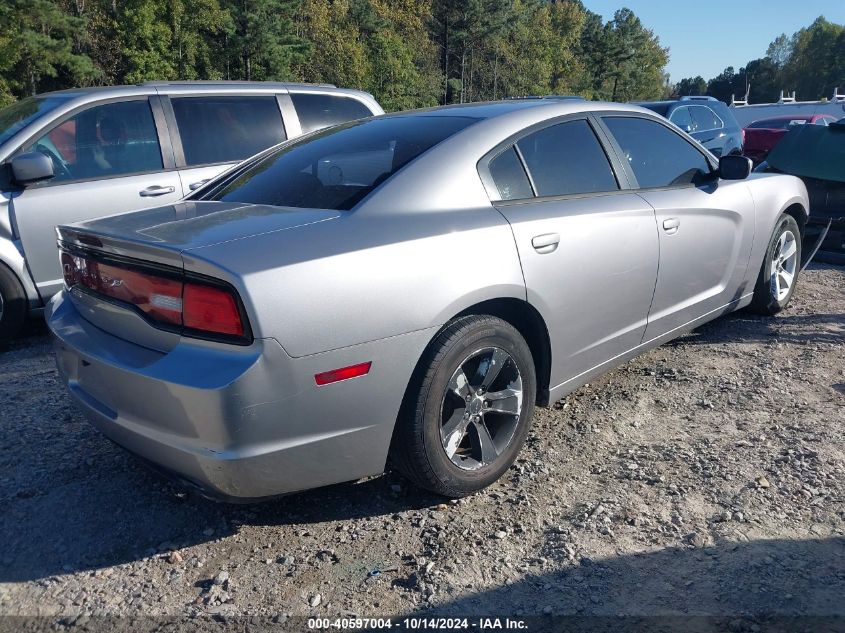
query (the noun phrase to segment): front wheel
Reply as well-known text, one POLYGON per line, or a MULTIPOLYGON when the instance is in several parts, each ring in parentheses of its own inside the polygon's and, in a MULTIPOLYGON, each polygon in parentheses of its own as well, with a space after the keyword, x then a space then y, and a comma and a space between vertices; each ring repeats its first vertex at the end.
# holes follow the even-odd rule
POLYGON ((422 487, 448 497, 460 497, 480 490, 496 481, 513 463, 529 431, 535 402, 536 380, 533 359, 528 345, 516 329, 501 319, 490 316, 469 316, 454 321, 439 334, 426 351, 410 389, 396 428, 391 448, 391 464, 404 475, 422 487))
POLYGON ((797 284, 801 258, 801 234, 797 223, 793 217, 783 213, 778 220, 756 283, 750 309, 758 314, 773 315, 781 311, 788 305, 797 284))

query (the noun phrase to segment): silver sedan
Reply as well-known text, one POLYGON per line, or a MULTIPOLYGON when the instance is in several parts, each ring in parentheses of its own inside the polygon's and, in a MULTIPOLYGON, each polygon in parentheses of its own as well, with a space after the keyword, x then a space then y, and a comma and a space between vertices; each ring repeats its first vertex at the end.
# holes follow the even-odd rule
POLYGON ((607 369, 723 314, 746 306, 767 315, 785 308, 796 286, 809 201, 802 181, 789 176, 749 175, 750 161, 738 156, 715 158, 672 124, 639 107, 571 100, 527 99, 398 113, 334 127, 272 148, 216 179, 181 203, 58 228, 65 287, 47 309, 61 375, 73 398, 103 433, 152 464, 214 497, 236 500, 266 497, 381 473, 389 464, 423 487, 451 497, 469 494, 494 482, 511 466, 529 431, 534 405, 548 405, 607 369))

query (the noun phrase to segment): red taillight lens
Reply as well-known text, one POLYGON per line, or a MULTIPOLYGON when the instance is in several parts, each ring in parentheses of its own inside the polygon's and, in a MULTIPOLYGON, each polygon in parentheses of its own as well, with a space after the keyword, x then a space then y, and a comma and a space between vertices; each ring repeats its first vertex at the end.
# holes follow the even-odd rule
POLYGON ((203 333, 244 339, 246 331, 235 293, 225 288, 180 279, 179 271, 174 271, 172 277, 165 273, 148 272, 143 266, 99 261, 88 257, 62 251, 61 258, 64 280, 69 288, 78 285, 106 297, 134 306, 150 320, 167 326, 190 329, 195 335, 203 333))
POLYGON ((184 288, 182 312, 184 325, 189 328, 226 335, 243 336, 244 330, 237 304, 233 296, 224 289, 190 283, 186 283, 184 288))
POLYGON ((372 362, 366 362, 321 373, 315 375, 315 383, 320 386, 365 375, 369 372, 372 362))

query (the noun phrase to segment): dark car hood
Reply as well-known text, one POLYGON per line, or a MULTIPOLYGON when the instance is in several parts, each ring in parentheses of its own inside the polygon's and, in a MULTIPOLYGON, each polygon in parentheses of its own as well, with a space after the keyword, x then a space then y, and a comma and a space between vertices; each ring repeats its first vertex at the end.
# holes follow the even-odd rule
MULTIPOLYGON (((202 201, 185 201, 176 204, 106 217, 69 226, 72 232, 118 239, 122 241, 164 247, 173 250, 183 251, 260 234, 284 230, 337 218, 342 213, 329 210, 301 209, 237 203, 202 201)), ((60 235, 66 232, 60 227, 60 235)))
POLYGON ((845 182, 845 127, 833 124, 827 127, 812 125, 803 125, 789 131, 767 156, 767 163, 777 171, 801 177, 840 182, 845 182))

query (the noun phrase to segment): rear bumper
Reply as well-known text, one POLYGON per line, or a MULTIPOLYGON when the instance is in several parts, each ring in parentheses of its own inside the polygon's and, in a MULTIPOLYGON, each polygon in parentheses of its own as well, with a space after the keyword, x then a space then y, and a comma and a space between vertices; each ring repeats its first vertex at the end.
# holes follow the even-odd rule
POLYGON ((420 332, 303 358, 290 358, 274 339, 257 339, 249 348, 184 339, 167 353, 151 350, 109 334, 86 321, 62 293, 48 304, 46 319, 54 336, 59 376, 90 421, 106 436, 160 469, 201 489, 208 496, 241 501, 270 497, 383 472, 395 420, 413 367, 430 334, 420 332), (313 374, 367 360, 374 362, 368 376, 319 387, 314 382, 313 374))

